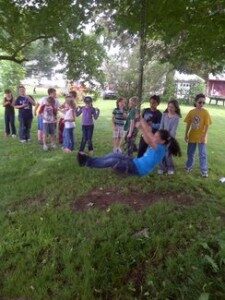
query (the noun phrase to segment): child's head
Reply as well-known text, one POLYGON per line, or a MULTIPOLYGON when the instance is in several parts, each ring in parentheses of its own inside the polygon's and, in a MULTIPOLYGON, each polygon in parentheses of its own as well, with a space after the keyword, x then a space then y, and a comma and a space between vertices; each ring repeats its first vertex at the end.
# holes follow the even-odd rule
POLYGON ((134 108, 138 105, 139 99, 137 96, 134 96, 130 98, 129 101, 129 106, 130 108, 134 108))
POLYGON ((6 89, 4 92, 6 100, 7 99, 12 99, 13 98, 12 93, 12 91, 10 89, 6 89))
POLYGON ((48 91, 48 93, 49 97, 56 98, 57 96, 56 91, 57 90, 53 88, 49 88, 48 91))
POLYGON ((182 117, 181 114, 181 113, 178 101, 174 99, 172 99, 168 102, 167 109, 166 108, 165 112, 173 114, 175 114, 175 113, 181 117, 182 117))
POLYGON ((19 85, 18 89, 20 97, 21 96, 25 96, 26 94, 26 90, 24 86, 23 85, 19 85))
POLYGON ((70 91, 69 94, 69 96, 75 100, 77 97, 77 92, 75 91, 70 91))
POLYGON ((48 97, 46 101, 46 105, 49 106, 53 106, 55 103, 55 99, 52 97, 48 97))
POLYGON ((203 94, 197 94, 195 98, 194 105, 196 108, 200 109, 204 106, 205 102, 205 95, 203 94))
POLYGON ((150 107, 152 110, 156 110, 158 106, 160 103, 160 97, 158 95, 154 95, 150 97, 150 107))
POLYGON ((86 106, 92 106, 93 99, 91 98, 93 97, 87 96, 84 97, 84 102, 86 106))
POLYGON ((179 144, 176 140, 176 139, 171 136, 167 130, 162 129, 158 131, 157 131, 154 136, 155 142, 158 144, 165 144, 167 147, 169 154, 176 156, 181 156, 181 150, 179 144))
POLYGON ((122 109, 126 107, 126 98, 122 97, 119 97, 116 102, 117 107, 118 109, 122 109))
POLYGON ((74 100, 74 98, 70 96, 66 96, 65 99, 65 106, 68 108, 75 109, 76 107, 74 100))

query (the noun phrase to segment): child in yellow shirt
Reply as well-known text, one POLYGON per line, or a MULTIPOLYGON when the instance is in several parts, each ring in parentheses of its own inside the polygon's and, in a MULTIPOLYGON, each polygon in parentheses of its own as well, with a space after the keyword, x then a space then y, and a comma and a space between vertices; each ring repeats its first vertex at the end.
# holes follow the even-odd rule
POLYGON ((205 105, 205 94, 198 94, 195 98, 195 105, 194 103, 195 108, 190 111, 183 122, 187 122, 185 136, 185 140, 188 144, 187 153, 188 159, 187 157, 186 168, 187 172, 191 171, 193 167, 196 148, 198 144, 201 175, 204 177, 208 177, 208 170, 207 153, 206 148, 207 138, 208 126, 212 124, 211 118, 208 111, 202 107, 205 105))

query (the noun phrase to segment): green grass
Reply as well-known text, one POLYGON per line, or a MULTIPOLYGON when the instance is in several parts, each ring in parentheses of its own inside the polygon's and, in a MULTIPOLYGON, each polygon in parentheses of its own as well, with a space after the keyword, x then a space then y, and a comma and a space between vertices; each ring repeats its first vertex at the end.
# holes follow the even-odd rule
MULTIPOLYGON (((36 142, 36 120, 32 127, 33 142, 23 146, 16 140, 3 138, 4 129, 3 122, 3 110, 0 111, 0 133, 1 137, 0 158, 0 298, 9 299, 182 299, 225 299, 225 231, 224 227, 225 205, 225 185, 220 184, 218 178, 225 175, 224 134, 225 109, 212 106, 208 107, 213 119, 213 124, 210 129, 208 150, 209 156, 210 176, 207 180, 200 177, 198 163, 192 175, 186 175, 183 170, 185 160, 184 125, 180 123, 178 137, 183 149, 183 157, 176 160, 177 172, 174 177, 159 177, 155 174, 142 178, 133 177, 121 178, 109 170, 92 170, 78 167, 74 155, 65 155, 60 149, 45 153, 36 142), (135 212, 126 206, 116 204, 112 206, 110 211, 103 211, 93 208, 85 212, 73 212, 70 206, 79 196, 87 194, 92 190, 99 187, 114 188, 132 197, 131 188, 143 193, 162 192, 192 195, 194 199, 192 205, 182 205, 168 201, 160 201, 140 212, 135 212), (149 237, 134 237, 134 233, 144 228, 149 230, 149 237)), ((111 112, 115 104, 113 101, 99 101, 95 104, 101 109, 101 115, 96 124, 94 135, 95 152, 100 155, 111 151, 111 112)), ((81 139, 80 120, 77 120, 76 137, 78 145, 81 139)), ((186 114, 190 107, 182 106, 182 114, 186 114)), ((162 103, 160 110, 166 108, 162 103)))

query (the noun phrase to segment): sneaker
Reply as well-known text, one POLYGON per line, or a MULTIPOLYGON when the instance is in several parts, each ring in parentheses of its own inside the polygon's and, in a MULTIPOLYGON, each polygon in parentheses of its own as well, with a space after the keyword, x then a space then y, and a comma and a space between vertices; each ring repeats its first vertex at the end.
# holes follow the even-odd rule
POLYGON ((21 143, 26 143, 26 140, 20 140, 21 143))
POLYGON ((31 139, 27 139, 27 142, 31 142, 31 139))
POLYGON ((78 162, 80 166, 85 166, 86 163, 89 156, 83 152, 78 152, 77 157, 78 162))
POLYGON ((16 135, 14 134, 12 134, 12 138, 16 138, 16 135))
POLYGON ((188 168, 186 167, 185 169, 187 173, 191 173, 192 172, 192 168, 188 168))
POLYGON ((175 171, 174 173, 174 170, 168 170, 167 174, 170 175, 174 175, 175 171))
POLYGON ((69 148, 65 148, 62 150, 66 153, 71 153, 72 152, 69 148))
POLYGON ((43 150, 46 151, 48 150, 48 146, 47 145, 43 145, 43 150))
POLYGON ((201 176, 204 178, 208 178, 208 172, 201 172, 201 176))
POLYGON ((51 144, 51 148, 54 149, 58 148, 57 147, 55 144, 51 144))
POLYGON ((159 169, 157 172, 158 175, 163 175, 164 173, 164 171, 159 169))

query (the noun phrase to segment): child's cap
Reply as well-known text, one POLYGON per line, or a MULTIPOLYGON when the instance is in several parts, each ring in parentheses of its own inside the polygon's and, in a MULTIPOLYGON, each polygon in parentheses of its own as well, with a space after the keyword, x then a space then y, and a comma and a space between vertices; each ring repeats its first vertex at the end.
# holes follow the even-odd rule
POLYGON ((84 102, 88 104, 93 102, 93 101, 92 97, 88 96, 85 96, 84 98, 84 102))

